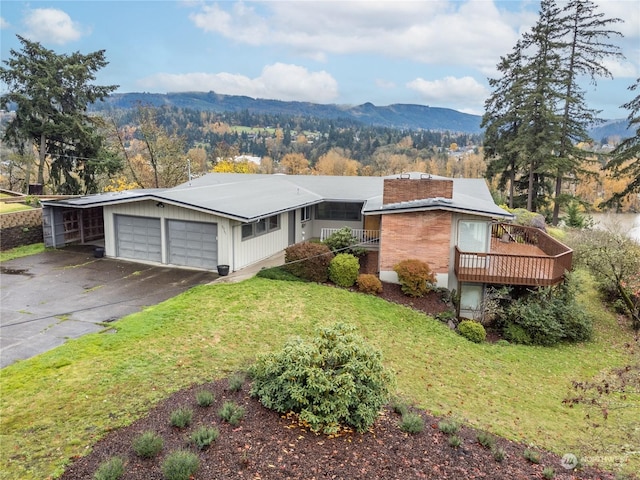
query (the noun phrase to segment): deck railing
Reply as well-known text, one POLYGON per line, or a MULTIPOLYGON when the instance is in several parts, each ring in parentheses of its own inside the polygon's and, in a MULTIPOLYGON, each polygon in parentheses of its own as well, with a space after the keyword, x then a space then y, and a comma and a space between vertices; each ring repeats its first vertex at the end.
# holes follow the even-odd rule
POLYGON ((457 246, 455 250, 455 272, 459 281, 485 283, 540 286, 546 286, 558 283, 562 280, 565 272, 571 269, 573 250, 536 228, 501 223, 493 225, 491 250, 487 253, 461 251, 457 246))
MULTIPOLYGON (((362 229, 351 229, 352 236, 357 239, 358 243, 363 244, 363 246, 372 245, 378 245, 380 236, 380 230, 362 229)), ((342 228, 322 228, 321 233, 320 240, 323 241, 327 238, 341 229, 342 228)))

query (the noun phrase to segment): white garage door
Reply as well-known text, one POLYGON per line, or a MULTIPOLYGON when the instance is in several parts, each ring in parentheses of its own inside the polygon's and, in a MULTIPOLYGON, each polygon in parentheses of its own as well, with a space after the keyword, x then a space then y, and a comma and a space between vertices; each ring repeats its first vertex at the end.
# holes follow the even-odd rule
POLYGON ((117 243, 117 256, 124 258, 161 262, 162 258, 161 253, 161 234, 160 219, 156 218, 117 215, 115 219, 117 243))
POLYGON ((187 266, 209 269, 215 269, 217 265, 217 224, 169 220, 168 225, 169 251, 169 263, 176 265, 187 266))

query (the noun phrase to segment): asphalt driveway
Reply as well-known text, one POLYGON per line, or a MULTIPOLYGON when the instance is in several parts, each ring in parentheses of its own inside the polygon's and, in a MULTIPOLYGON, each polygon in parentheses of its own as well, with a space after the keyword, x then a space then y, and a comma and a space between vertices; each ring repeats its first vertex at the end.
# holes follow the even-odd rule
POLYGON ((217 273, 148 265, 105 258, 94 258, 92 246, 75 246, 4 262, 0 266, 0 369, 18 360, 25 359, 59 346, 67 340, 104 329, 105 324, 170 298, 196 285, 209 283, 218 278, 217 273))

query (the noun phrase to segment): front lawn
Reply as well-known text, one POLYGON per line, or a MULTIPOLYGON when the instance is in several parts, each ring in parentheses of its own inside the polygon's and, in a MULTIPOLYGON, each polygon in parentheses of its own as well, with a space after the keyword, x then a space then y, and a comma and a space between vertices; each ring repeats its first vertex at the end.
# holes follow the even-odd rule
MULTIPOLYGON (((355 325, 362 336, 383 351, 385 364, 396 372, 399 394, 437 415, 453 414, 469 424, 512 439, 524 440, 564 455, 593 440, 584 434, 584 410, 562 405, 573 380, 587 379, 605 369, 623 365, 627 359, 622 345, 632 337, 617 326, 614 318, 602 312, 587 278, 584 282, 589 290, 580 298, 585 307, 599 316, 594 342, 550 348, 472 344, 440 323, 412 310, 371 297, 321 285, 254 278, 238 284, 220 284, 197 287, 173 299, 108 325, 102 333, 87 335, 54 350, 3 369, 0 378, 1 433, 0 479, 39 479, 60 474, 69 458, 83 453, 109 430, 132 423, 168 394, 192 384, 218 379, 251 363, 257 353, 280 347, 289 335, 313 335, 315 325, 341 321, 355 325)), ((630 415, 624 422, 635 421, 630 415)), ((617 437, 620 446, 625 440, 617 437)))

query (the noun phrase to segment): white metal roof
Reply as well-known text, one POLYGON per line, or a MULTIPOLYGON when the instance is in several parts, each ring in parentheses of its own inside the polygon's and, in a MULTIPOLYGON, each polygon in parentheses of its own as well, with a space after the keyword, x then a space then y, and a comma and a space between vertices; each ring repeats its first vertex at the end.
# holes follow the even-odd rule
MULTIPOLYGON (((119 203, 133 202, 151 199, 211 213, 243 221, 250 221, 324 201, 358 202, 363 204, 363 214, 391 214, 406 211, 429 210, 433 209, 466 212, 484 216, 508 218, 513 216, 495 204, 483 179, 453 179, 453 199, 427 199, 383 205, 382 200, 384 178, 400 178, 401 174, 384 177, 245 174, 227 173, 211 173, 170 189, 153 189, 106 193, 55 201, 43 201, 45 205, 64 205, 77 208, 82 208, 119 203)), ((413 172, 409 174, 402 174, 403 178, 425 178, 424 174, 413 172)))

